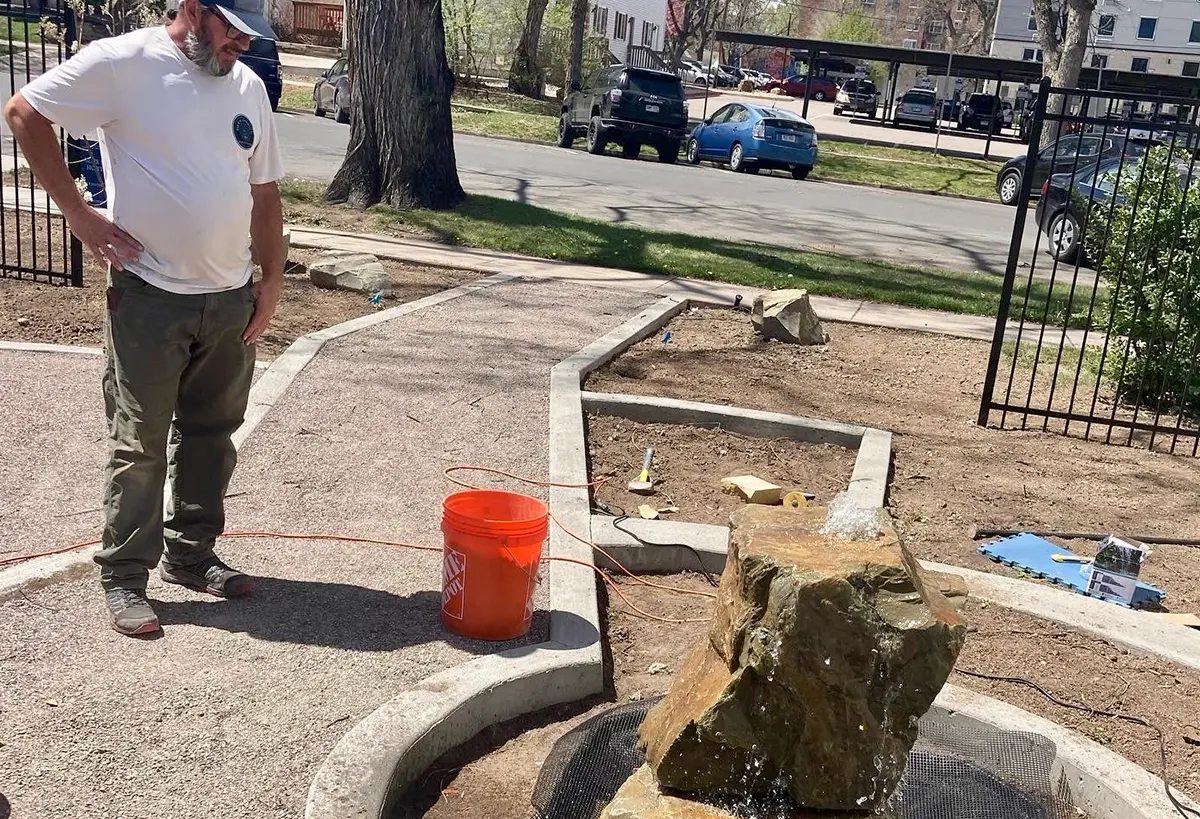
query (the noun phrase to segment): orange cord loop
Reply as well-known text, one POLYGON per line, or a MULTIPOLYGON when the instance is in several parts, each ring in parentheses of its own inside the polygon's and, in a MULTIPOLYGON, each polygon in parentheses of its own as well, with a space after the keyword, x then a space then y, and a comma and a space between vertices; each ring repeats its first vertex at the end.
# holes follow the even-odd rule
MULTIPOLYGON (((326 533, 290 533, 259 530, 241 530, 224 533, 223 538, 260 538, 360 543, 440 553, 444 550, 440 547, 391 540, 326 533)), ((717 595, 711 592, 687 589, 651 582, 637 576, 601 547, 574 532, 552 515, 551 519, 566 534, 603 555, 627 576, 643 585, 666 591, 715 599, 717 595)), ((626 597, 612 578, 593 562, 565 557, 544 557, 542 561, 556 561, 584 566, 596 572, 627 606, 641 616, 655 621, 674 624, 708 622, 708 618, 679 619, 663 617, 645 612, 626 597)), ((567 488, 588 488, 603 486, 609 479, 582 484, 569 484, 535 480, 502 470, 478 466, 460 465, 447 468, 443 473, 449 481, 465 488, 475 490, 480 489, 450 476, 453 471, 479 471, 503 476, 537 486, 567 488)), ((39 553, 0 558, 0 567, 39 558, 52 556, 100 544, 101 539, 92 539, 39 553)))

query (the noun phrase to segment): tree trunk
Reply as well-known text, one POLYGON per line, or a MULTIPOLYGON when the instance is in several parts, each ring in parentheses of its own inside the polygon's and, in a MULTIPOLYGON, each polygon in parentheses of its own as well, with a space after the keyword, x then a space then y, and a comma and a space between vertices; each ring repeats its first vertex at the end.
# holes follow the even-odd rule
POLYGON ((544 92, 544 86, 537 62, 541 31, 548 0, 529 0, 524 30, 510 71, 509 90, 536 99, 541 99, 544 92))
POLYGON ((380 203, 403 209, 423 208, 450 209, 466 197, 457 176, 450 105, 455 80, 446 60, 444 27, 440 0, 356 0, 350 37, 350 134, 346 157, 326 192, 326 201, 363 208, 380 203), (358 55, 373 55, 362 61, 358 55))
POLYGON ((589 0, 573 0, 571 12, 571 35, 569 67, 567 80, 569 89, 573 82, 582 82, 583 66, 583 47, 587 16, 589 9, 589 0))
MULTIPOLYGON (((1043 51, 1043 68, 1053 87, 1071 89, 1077 86, 1088 44, 1089 27, 1096 5, 1096 0, 1066 0, 1065 10, 1061 11, 1052 4, 1051 0, 1034 0, 1033 9, 1038 28, 1037 40, 1043 51)), ((1052 94, 1047 101, 1047 120, 1043 126, 1039 148, 1043 148, 1055 142, 1062 134, 1062 122, 1058 118, 1050 119, 1049 115, 1063 114, 1064 94, 1052 94)))

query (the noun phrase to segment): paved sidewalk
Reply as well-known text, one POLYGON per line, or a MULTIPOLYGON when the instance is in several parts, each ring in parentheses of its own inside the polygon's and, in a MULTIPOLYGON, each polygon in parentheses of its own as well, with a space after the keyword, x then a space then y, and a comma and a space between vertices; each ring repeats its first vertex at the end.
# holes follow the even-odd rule
MULTIPOLYGON (((166 629, 164 638, 148 642, 121 637, 108 629, 92 571, 19 594, 0 605, 0 737, 0 787, 15 816, 47 816, 287 819, 299 816, 315 769, 343 734, 401 687, 508 644, 482 644, 450 637, 440 627, 440 555, 340 542, 226 539, 219 550, 231 562, 262 577, 254 597, 237 602, 206 598, 151 579, 150 593, 166 629)), ((453 463, 482 464, 542 478, 547 474, 549 369, 653 301, 646 294, 547 281, 516 281, 491 286, 328 342, 246 440, 230 497, 229 527, 343 533, 441 546, 440 500, 455 489, 441 473, 453 463)), ((529 641, 545 639, 545 618, 538 615, 529 641)), ((86 476, 75 481, 91 493, 94 480, 86 476)), ((46 441, 48 462, 57 451, 46 441)), ((73 426, 65 416, 54 427, 73 426)))
MULTIPOLYGON (((744 304, 751 305, 762 289, 720 282, 659 275, 618 269, 560 262, 489 250, 449 246, 421 240, 331 231, 303 225, 290 225, 292 246, 357 251, 418 264, 478 270, 489 273, 512 273, 589 285, 630 290, 658 297, 671 296, 720 305, 732 305, 736 296, 741 294, 744 304)), ((991 342, 995 329, 995 318, 952 313, 879 303, 813 295, 810 301, 819 317, 825 320, 904 330, 934 333, 991 342)), ((1082 343, 1083 331, 1067 331, 1067 345, 1077 347, 1082 343)), ((1058 332, 1048 329, 1043 340, 1044 344, 1057 344, 1058 332)), ((1103 336, 1093 332, 1088 338, 1088 344, 1102 344, 1103 336)), ((1018 326, 1010 321, 1007 336, 1014 337, 1018 326)))

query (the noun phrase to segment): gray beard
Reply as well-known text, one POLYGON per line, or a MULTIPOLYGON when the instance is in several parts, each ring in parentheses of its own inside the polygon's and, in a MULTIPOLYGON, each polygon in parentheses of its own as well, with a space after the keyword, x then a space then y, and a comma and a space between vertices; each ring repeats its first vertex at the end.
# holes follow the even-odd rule
POLYGON ((221 65, 216 53, 212 47, 211 42, 204 42, 193 32, 188 32, 185 37, 184 49, 186 56, 198 66, 204 72, 217 77, 224 76, 230 72, 233 66, 226 68, 221 65))

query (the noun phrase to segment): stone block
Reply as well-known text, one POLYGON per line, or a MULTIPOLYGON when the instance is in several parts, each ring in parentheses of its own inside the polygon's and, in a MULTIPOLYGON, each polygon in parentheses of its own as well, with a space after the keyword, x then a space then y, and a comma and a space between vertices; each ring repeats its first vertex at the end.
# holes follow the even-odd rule
POLYGON ((811 305, 808 292, 804 290, 779 290, 756 297, 752 312, 752 322, 755 329, 766 339, 773 339, 789 343, 805 345, 820 345, 826 343, 827 337, 822 326, 811 305))
POLYGON ((310 281, 316 286, 331 289, 343 289, 364 293, 369 295, 382 291, 386 294, 391 294, 392 284, 387 272, 377 258, 370 254, 341 251, 329 251, 322 254, 314 260, 309 269, 310 281))
POLYGON ((660 786, 686 794, 761 794, 784 788, 798 808, 870 811, 884 804, 903 775, 908 753, 917 738, 917 720, 928 710, 950 673, 966 635, 965 622, 923 572, 889 525, 872 541, 837 540, 820 534, 827 511, 820 507, 745 506, 733 513, 729 556, 707 640, 691 652, 666 697, 650 711, 639 732, 643 749, 660 786))

